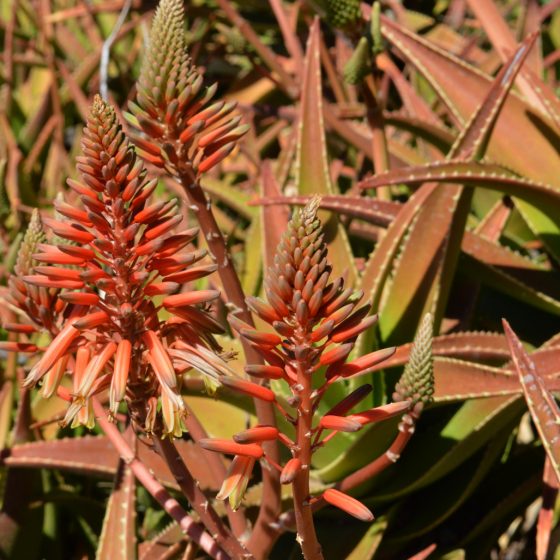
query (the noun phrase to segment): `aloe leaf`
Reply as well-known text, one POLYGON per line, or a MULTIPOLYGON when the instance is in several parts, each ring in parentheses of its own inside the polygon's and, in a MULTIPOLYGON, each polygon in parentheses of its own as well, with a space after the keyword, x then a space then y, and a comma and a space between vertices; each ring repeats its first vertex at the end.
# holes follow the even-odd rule
POLYGON ((560 301, 543 292, 536 289, 511 275, 506 272, 507 268, 500 268, 492 266, 466 256, 462 264, 465 271, 474 278, 479 280, 485 284, 492 287, 517 299, 525 302, 535 307, 556 315, 560 315, 560 301))
POLYGON ((361 188, 366 189, 392 185, 405 184, 411 186, 417 186, 429 181, 445 183, 457 183, 467 185, 484 187, 520 198, 540 208, 543 212, 552 217, 557 217, 560 211, 560 189, 552 186, 521 177, 499 165, 485 163, 453 161, 445 161, 432 163, 424 166, 396 169, 367 179, 360 183, 361 188))
MULTIPOLYGON (((485 96, 492 82, 491 78, 452 54, 437 47, 432 43, 387 18, 382 18, 382 31, 384 36, 423 76, 432 86, 459 123, 464 123, 474 112, 485 96)), ((520 174, 545 183, 554 183, 557 178, 556 173, 550 162, 556 161, 557 156, 553 143, 541 132, 540 123, 545 124, 515 92, 507 98, 488 149, 488 157, 495 161, 503 163, 520 174)))
POLYGON ((103 526, 96 553, 96 558, 100 559, 109 558, 117 560, 132 560, 136 559, 135 514, 135 478, 131 470, 121 459, 116 474, 113 490, 107 504, 103 526))
MULTIPOLYGON (((331 195, 322 198, 320 207, 326 209, 379 226, 385 227, 391 224, 402 207, 400 203, 370 198, 345 195, 331 195)), ((495 266, 506 267, 513 269, 543 271, 550 268, 536 263, 504 246, 498 244, 475 232, 465 231, 461 248, 464 252, 476 259, 495 266)), ((289 204, 294 205, 305 205, 310 197, 296 196, 290 196, 282 197, 276 196, 258 199, 252 203, 265 206, 289 204)))
POLYGON ((255 215, 247 231, 247 238, 245 244, 244 267, 242 279, 243 292, 247 295, 257 295, 262 276, 262 242, 261 237, 263 233, 263 229, 261 221, 262 219, 260 215, 255 215))
POLYGON ((390 500, 427 486, 442 478, 463 463, 496 437, 496 435, 507 429, 511 430, 519 420, 524 406, 518 397, 506 396, 472 400, 463 404, 437 435, 428 429, 425 434, 416 434, 406 449, 407 460, 396 464, 392 478, 381 485, 381 477, 376 486, 376 499, 390 500))
POLYGON ((427 141, 443 153, 447 153, 455 141, 453 134, 443 127, 434 123, 430 122, 404 114, 396 112, 392 112, 383 114, 384 121, 388 125, 392 125, 402 130, 409 132, 415 136, 427 141))
POLYGON ((138 548, 138 554, 139 560, 160 560, 168 551, 169 547, 181 541, 185 537, 180 527, 176 522, 173 522, 168 525, 155 536, 149 540, 141 543, 138 548))
MULTIPOLYGON (((434 358, 435 389, 434 400, 438 402, 483 398, 494 396, 518 395, 522 392, 518 378, 510 371, 474 363, 446 358, 434 358)), ((556 386, 560 385, 557 381, 556 386)))
POLYGON ((383 538, 389 522, 383 517, 376 520, 372 523, 358 543, 350 553, 346 556, 346 560, 369 560, 373 559, 383 538))
MULTIPOLYGON (((299 127, 296 166, 296 185, 300 194, 307 195, 317 194, 324 195, 333 194, 333 187, 330 178, 323 115, 320 58, 320 31, 318 18, 311 26, 304 66, 300 104, 299 127)), ((329 248, 329 257, 336 275, 346 274, 348 283, 352 285, 357 277, 353 256, 344 228, 338 221, 338 217, 334 214, 320 216, 329 248)))
MULTIPOLYGON (((472 189, 465 190, 461 187, 449 187, 442 193, 434 190, 434 182, 428 182, 420 190, 431 191, 411 226, 393 275, 391 288, 383 306, 379 325, 382 339, 391 343, 410 337, 422 313, 433 311, 436 331, 443 316, 472 198, 472 189), (439 224, 437 228, 431 226, 435 221, 439 224)), ((484 99, 460 134, 446 159, 478 160, 484 155, 488 141, 510 88, 528 52, 531 42, 526 40, 511 59, 500 71, 493 82, 484 99)))
MULTIPOLYGON (((279 206, 270 206, 266 205, 261 208, 261 223, 262 231, 261 236, 262 246, 263 264, 265 272, 272 265, 273 257, 280 242, 282 232, 286 229, 289 218, 289 212, 285 207, 279 206)), ((281 195, 281 191, 274 176, 270 161, 265 160, 261 167, 261 195, 263 200, 277 199, 281 195)))
MULTIPOLYGON (((71 438, 49 441, 38 441, 16 445, 4 451, 3 464, 9 466, 31 468, 55 468, 83 474, 107 478, 115 475, 117 469, 119 457, 112 445, 106 437, 88 436, 77 438, 71 438)), ((208 467, 192 442, 178 440, 176 445, 180 453, 190 470, 203 488, 208 488, 213 486, 208 467)), ((158 473, 158 478, 165 484, 172 488, 178 488, 175 480, 163 459, 145 446, 139 446, 138 455, 147 467, 158 473)))
POLYGON ((514 364, 520 380, 530 413, 546 452, 557 477, 560 477, 560 410, 554 398, 546 386, 532 359, 524 348, 507 321, 503 319, 503 325, 510 348, 514 364))
MULTIPOLYGON (((395 46, 408 62, 414 65, 431 86, 448 108, 456 121, 461 124, 472 114, 490 87, 491 79, 470 65, 396 23, 384 18, 382 29, 385 38, 395 46)), ((493 136, 488 148, 488 157, 514 170, 521 175, 546 184, 554 184, 557 179, 557 173, 551 162, 557 161, 557 154, 554 146, 557 140, 553 138, 553 126, 544 116, 537 114, 515 93, 510 95, 504 105, 493 136)), ((523 211, 536 234, 546 242, 549 249, 560 259, 560 239, 558 227, 545 218, 539 210, 524 208, 523 211)))

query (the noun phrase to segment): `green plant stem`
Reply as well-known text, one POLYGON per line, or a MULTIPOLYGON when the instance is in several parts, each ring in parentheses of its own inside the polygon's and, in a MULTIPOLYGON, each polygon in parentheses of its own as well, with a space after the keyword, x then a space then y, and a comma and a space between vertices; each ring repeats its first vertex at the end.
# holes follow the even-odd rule
POLYGON ((154 438, 155 448, 165 461, 182 492, 189 501, 192 508, 196 511, 204 525, 212 534, 218 543, 234 558, 250 558, 250 556, 241 544, 229 531, 200 488, 198 482, 194 479, 172 441, 168 438, 154 438))
MULTIPOLYGON (((177 170, 179 178, 203 232, 210 251, 218 265, 218 273, 222 282, 227 300, 239 309, 238 316, 248 324, 253 325, 252 315, 246 305, 244 292, 228 251, 222 234, 213 214, 212 209, 200 184, 193 176, 192 171, 186 166, 177 170)), ((247 544, 248 549, 258 560, 267 558, 275 540, 276 533, 270 525, 275 522, 281 510, 281 502, 279 474, 275 469, 263 469, 263 494, 261 508, 250 539, 247 544)), ((275 411, 270 403, 255 399, 255 409, 260 424, 276 426, 275 411)), ((243 338, 242 341, 247 364, 263 364, 262 358, 243 338)), ((270 441, 263 444, 266 455, 276 462, 280 462, 278 443, 270 441)))
POLYGON ((209 556, 218 560, 230 560, 230 556, 221 548, 210 534, 205 531, 203 527, 189 516, 180 505, 155 478, 144 464, 135 456, 134 452, 115 425, 108 420, 106 412, 98 400, 93 396, 92 401, 97 420, 101 428, 107 436, 123 460, 130 468, 138 480, 171 517, 177 522, 186 535, 200 546, 209 556))
MULTIPOLYGON (((292 484, 294 508, 297 531, 297 540, 301 546, 305 560, 321 560, 323 557, 320 545, 317 538, 313 520, 313 514, 310 506, 309 473, 311 466, 311 450, 313 409, 311 395, 312 389, 311 378, 307 359, 297 361, 297 374, 301 400, 298 411, 296 442, 296 456, 301 462, 301 468, 292 484)), ((309 349, 312 345, 305 340, 301 340, 302 347, 309 349)))

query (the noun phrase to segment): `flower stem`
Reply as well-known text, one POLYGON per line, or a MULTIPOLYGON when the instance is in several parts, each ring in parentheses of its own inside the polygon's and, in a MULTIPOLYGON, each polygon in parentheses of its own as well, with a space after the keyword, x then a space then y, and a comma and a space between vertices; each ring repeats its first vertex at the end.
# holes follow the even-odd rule
POLYGON ((168 438, 160 439, 154 438, 154 444, 159 454, 163 457, 176 481, 193 509, 196 511, 206 528, 210 530, 220 545, 231 554, 233 558, 245 558, 250 556, 238 540, 231 534, 194 479, 172 441, 168 438))
POLYGON ((311 395, 312 390, 311 381, 311 376, 308 372, 307 362, 305 359, 297 362, 298 382, 301 400, 298 409, 298 416, 296 440, 296 456, 301 462, 301 467, 292 485, 295 516, 297 531, 297 539, 301 546, 305 560, 321 560, 323 557, 320 545, 317 538, 314 525, 312 509, 309 503, 310 499, 309 482, 309 473, 311 465, 311 449, 313 406, 311 395))
MULTIPOLYGON (((182 185, 189 201, 193 208, 206 240, 209 249, 218 264, 218 271, 227 299, 240 310, 239 317, 248 324, 253 325, 253 319, 245 301, 245 296, 238 276, 228 251, 222 234, 213 214, 212 209, 200 184, 189 169, 180 167, 177 171, 182 185)), ((247 546, 256 559, 266 559, 274 543, 276 534, 270 525, 275 521, 281 510, 281 502, 279 474, 275 469, 263 469, 263 493, 261 507, 250 539, 247 546)), ((276 421, 273 405, 255 398, 255 409, 260 424, 276 426, 276 421)), ((263 364, 262 358, 242 337, 242 341, 247 364, 263 364)), ((271 440, 263 445, 267 456, 276 462, 280 461, 278 443, 271 440)))
POLYGON ((118 452, 123 461, 128 465, 138 480, 171 517, 175 520, 190 539, 198 544, 208 555, 217 560, 230 560, 230 556, 222 549, 210 534, 205 531, 203 527, 189 516, 181 506, 155 478, 144 464, 135 455, 133 451, 115 425, 110 422, 107 418, 106 412, 95 396, 92 400, 95 413, 100 426, 118 452))

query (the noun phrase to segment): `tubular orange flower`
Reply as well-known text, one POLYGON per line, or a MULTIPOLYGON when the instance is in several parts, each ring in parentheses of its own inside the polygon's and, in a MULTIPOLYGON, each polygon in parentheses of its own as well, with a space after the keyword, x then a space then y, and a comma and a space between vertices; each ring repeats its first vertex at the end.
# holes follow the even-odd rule
POLYGON ((233 440, 238 443, 259 443, 264 441, 273 440, 278 437, 278 429, 271 426, 256 426, 254 427, 234 435, 233 440))
POLYGON ((234 511, 238 509, 241 504, 242 499, 247 487, 251 473, 255 463, 255 459, 251 457, 246 456, 236 455, 232 461, 220 490, 216 497, 218 499, 224 500, 229 498, 229 502, 231 507, 234 511))
POLYGON ((367 522, 373 521, 374 517, 370 510, 359 501, 333 488, 327 490, 322 494, 326 502, 344 511, 354 517, 362 521, 367 522))
POLYGON ((261 446, 253 443, 249 444, 241 444, 233 442, 229 440, 217 439, 200 439, 199 444, 206 450, 230 454, 252 457, 259 460, 263 455, 263 450, 261 446))
POLYGON ((338 431, 347 432, 354 432, 360 430, 362 426, 360 422, 352 417, 347 417, 330 415, 326 415, 321 418, 319 425, 320 428, 338 431))

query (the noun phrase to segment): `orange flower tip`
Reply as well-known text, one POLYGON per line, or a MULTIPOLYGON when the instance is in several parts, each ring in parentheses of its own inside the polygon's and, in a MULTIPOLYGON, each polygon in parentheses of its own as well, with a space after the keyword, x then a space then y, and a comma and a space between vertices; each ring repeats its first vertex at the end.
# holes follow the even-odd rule
POLYGON ((378 319, 378 314, 366 318, 359 322, 358 324, 344 328, 344 325, 340 325, 332 334, 330 338, 331 341, 337 343, 343 342, 349 339, 356 337, 376 323, 378 319))
POLYGON ((280 477, 281 484, 291 484, 295 479, 297 475, 301 469, 302 464, 300 459, 296 458, 291 458, 286 464, 282 470, 280 477))
POLYGON ((173 281, 179 283, 184 283, 199 279, 208 275, 214 272, 218 269, 218 265, 216 264, 203 265, 205 266, 196 267, 183 271, 173 273, 163 278, 166 281, 173 281))
POLYGON ((317 342, 326 337, 333 329, 335 324, 334 321, 325 321, 311 333, 311 338, 312 342, 317 342))
POLYGON ((259 378, 272 379, 280 379, 284 377, 284 370, 280 367, 269 365, 249 365, 244 368, 246 373, 250 376, 259 378))
POLYGON ((262 345, 266 347, 273 347, 279 345, 281 342, 281 338, 277 335, 273 333, 266 333, 251 329, 241 328, 239 332, 242 336, 248 340, 257 344, 262 345))
POLYGON ((188 292, 166 297, 162 303, 165 308, 170 309, 177 307, 181 307, 209 302, 219 298, 220 292, 216 290, 200 290, 198 291, 188 292))
POLYGON ((201 162, 198 166, 198 172, 203 173, 215 166, 228 156, 233 150, 235 146, 235 142, 232 142, 223 146, 201 161, 201 162))
POLYGON ((349 355, 353 348, 354 344, 352 343, 347 343, 336 347, 322 354, 319 360, 321 365, 328 365, 345 359, 349 355))
POLYGON ((73 292, 66 292, 59 295, 59 298, 68 303, 72 303, 72 304, 89 306, 96 305, 99 301, 99 296, 93 293, 73 292))
POLYGON ((365 355, 349 363, 344 365, 339 369, 338 374, 344 377, 348 377, 353 375, 367 373, 369 369, 384 361, 393 355, 396 351, 396 347, 391 347, 379 350, 365 355))
POLYGON ((394 402, 368 410, 356 413, 348 417, 353 419, 363 425, 374 422, 382 421, 404 413, 410 409, 410 401, 406 400, 404 401, 394 402))
POLYGON ((7 352, 36 352, 39 348, 34 344, 30 343, 26 343, 11 341, 0 341, 0 350, 3 350, 7 352))
POLYGON ((252 443, 257 443, 265 441, 269 441, 277 439, 278 435, 278 429, 271 426, 257 426, 239 433, 233 436, 234 441, 241 444, 252 443))
POLYGON ((84 259, 80 257, 69 255, 53 247, 49 247, 48 251, 33 254, 32 258, 37 261, 49 264, 72 265, 84 265, 84 259))
POLYGON ((180 284, 176 282, 163 282, 159 283, 151 283, 147 285, 144 289, 144 294, 147 296, 166 295, 171 294, 175 292, 180 288, 180 284))
POLYGON ((252 311, 258 315, 264 320, 270 323, 281 320, 281 316, 276 312, 274 308, 266 303, 255 297, 250 296, 246 298, 246 302, 248 306, 252 311))
POLYGON ((247 395, 267 402, 271 402, 275 401, 275 394, 270 389, 252 382, 237 378, 224 376, 224 377, 219 378, 223 385, 231 389, 247 395))
POLYGON ((351 417, 347 417, 331 415, 326 415, 321 418, 319 425, 320 428, 338 431, 347 432, 356 432, 362 428, 362 424, 357 420, 351 417))
POLYGON ((362 503, 348 495, 335 489, 331 488, 324 491, 323 497, 326 502, 338 508, 352 516, 362 521, 367 522, 373 521, 374 517, 371 511, 362 503))
POLYGON ((70 280, 56 279, 51 279, 46 277, 42 275, 28 275, 21 278, 27 283, 39 287, 47 288, 64 289, 79 289, 84 287, 84 283, 80 281, 70 280))
POLYGON ((244 456, 259 459, 265 454, 261 446, 257 444, 241 444, 228 440, 204 438, 199 440, 199 445, 205 449, 211 451, 244 456))
POLYGON ((32 325, 21 324, 8 322, 3 325, 4 329, 10 332, 16 333, 31 334, 37 331, 36 327, 32 325))
POLYGON ((108 314, 103 311, 99 311, 84 316, 74 321, 73 326, 77 329, 82 330, 91 329, 99 326, 103 324, 108 323, 110 319, 108 314))
POLYGON ((163 247, 165 240, 161 238, 157 238, 136 247, 134 251, 137 256, 143 256, 157 251, 163 247))

